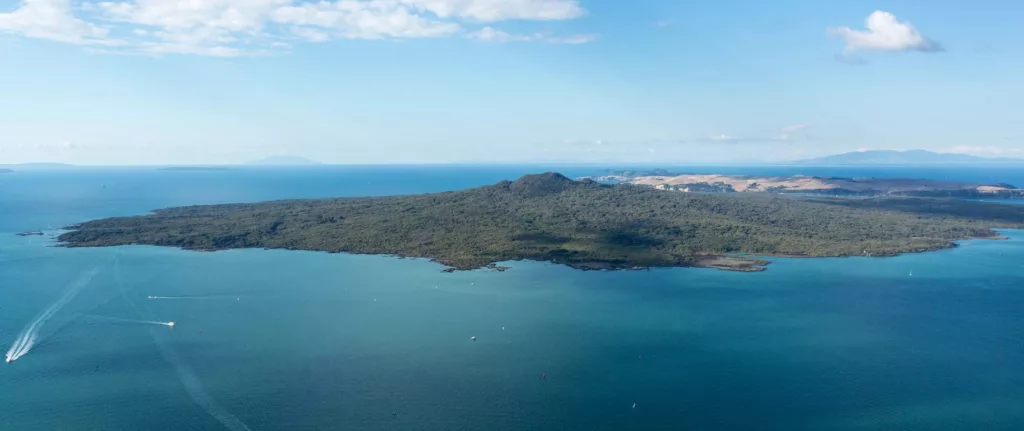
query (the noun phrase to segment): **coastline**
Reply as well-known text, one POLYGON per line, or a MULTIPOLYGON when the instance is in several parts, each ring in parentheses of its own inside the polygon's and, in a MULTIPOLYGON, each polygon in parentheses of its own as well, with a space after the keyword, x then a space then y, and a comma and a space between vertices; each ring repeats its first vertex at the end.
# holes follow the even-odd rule
MULTIPOLYGON (((188 252, 209 253, 238 250, 289 251, 366 256, 376 256, 397 259, 425 260, 442 266, 441 272, 448 273, 483 270, 502 272, 512 269, 501 263, 527 261, 541 263, 550 263, 581 271, 635 271, 678 268, 712 269, 734 272, 754 273, 767 271, 772 263, 771 259, 792 259, 809 260, 843 258, 890 258, 913 254, 924 254, 964 247, 960 242, 976 240, 1009 241, 1011 236, 1001 235, 987 237, 971 237, 953 241, 946 247, 939 247, 928 249, 919 249, 887 254, 846 254, 824 255, 768 254, 749 254, 745 253, 713 255, 701 255, 694 264, 681 262, 674 265, 636 265, 625 263, 620 264, 596 261, 588 262, 573 262, 525 257, 499 260, 478 265, 458 265, 444 258, 391 253, 379 253, 348 251, 333 251, 297 248, 253 247, 201 248, 191 248, 140 243, 108 245, 77 245, 63 242, 58 239, 54 247, 63 248, 92 248, 146 246, 175 249, 188 252)), ((998 229, 998 231, 1017 230, 1015 229, 998 229)), ((71 226, 64 229, 72 230, 71 226)))

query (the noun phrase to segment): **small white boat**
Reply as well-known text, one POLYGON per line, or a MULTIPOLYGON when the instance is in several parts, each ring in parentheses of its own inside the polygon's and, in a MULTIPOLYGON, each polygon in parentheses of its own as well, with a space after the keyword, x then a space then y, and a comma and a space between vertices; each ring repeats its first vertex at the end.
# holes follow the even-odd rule
POLYGON ((472 336, 469 338, 473 341, 476 341, 477 337, 476 336, 472 336))

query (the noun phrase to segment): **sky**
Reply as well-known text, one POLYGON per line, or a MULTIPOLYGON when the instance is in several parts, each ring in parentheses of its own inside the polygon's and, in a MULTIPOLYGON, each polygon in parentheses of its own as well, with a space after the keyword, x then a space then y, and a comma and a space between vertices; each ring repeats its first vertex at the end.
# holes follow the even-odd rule
POLYGON ((303 156, 327 163, 526 163, 530 162, 727 163, 778 162, 865 149, 923 149, 997 157, 1024 157, 1024 25, 1024 1, 914 1, 726 0, 706 2, 643 0, 0 0, 0 163, 45 162, 110 165, 139 164, 230 164, 275 155, 303 156))

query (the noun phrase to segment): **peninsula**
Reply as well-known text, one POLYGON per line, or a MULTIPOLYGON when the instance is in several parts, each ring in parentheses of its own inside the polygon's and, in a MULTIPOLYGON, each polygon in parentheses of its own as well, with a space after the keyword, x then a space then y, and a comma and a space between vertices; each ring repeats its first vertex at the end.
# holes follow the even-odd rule
POLYGON ((294 200, 257 203, 194 206, 160 209, 149 215, 103 219, 73 226, 58 238, 64 247, 91 247, 142 244, 208 251, 241 248, 264 248, 391 255, 432 259, 455 271, 495 266, 497 262, 517 260, 549 261, 581 269, 622 269, 660 267, 707 267, 744 271, 760 271, 767 262, 747 256, 885 256, 953 247, 957 239, 998 237, 993 227, 1024 228, 1024 206, 918 198, 880 199, 800 198, 767 194, 707 194, 669 193, 642 186, 602 184, 591 180, 574 181, 556 173, 544 173, 461 191, 403 196, 294 200))
POLYGON ((984 184, 923 179, 897 178, 850 178, 807 176, 803 175, 783 176, 728 175, 716 174, 679 174, 659 169, 650 171, 612 171, 605 175, 591 178, 599 181, 643 185, 663 190, 687 192, 720 193, 749 192, 814 194, 844 196, 902 196, 980 198, 1024 198, 1024 190, 1009 184, 984 184))

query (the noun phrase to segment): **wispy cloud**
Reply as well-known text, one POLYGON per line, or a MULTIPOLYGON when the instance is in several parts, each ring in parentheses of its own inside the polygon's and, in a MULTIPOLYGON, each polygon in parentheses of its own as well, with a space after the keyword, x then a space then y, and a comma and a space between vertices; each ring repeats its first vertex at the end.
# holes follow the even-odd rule
POLYGON ((809 124, 795 124, 783 127, 774 132, 755 134, 751 136, 739 136, 727 134, 720 134, 694 139, 695 142, 716 143, 746 143, 769 142, 786 142, 791 141, 799 137, 811 127, 809 124))
POLYGON ((577 35, 563 36, 546 36, 539 40, 554 44, 565 44, 570 45, 590 43, 598 39, 598 34, 575 34, 577 35))
POLYGON ((20 143, 15 146, 19 149, 45 150, 56 151, 61 151, 82 149, 83 147, 80 145, 70 141, 60 141, 53 143, 31 144, 26 144, 20 143))
POLYGON ((724 134, 720 134, 702 138, 695 139, 698 141, 711 142, 736 143, 746 140, 745 138, 724 134))
POLYGON ((479 28, 480 24, 510 21, 556 21, 580 18, 587 13, 578 0, 208 0, 190 1, 168 0, 120 0, 80 3, 70 0, 22 0, 15 10, 0 13, 0 32, 28 37, 103 48, 94 51, 157 55, 174 53, 226 57, 263 54, 288 49, 295 42, 324 42, 340 39, 375 39, 382 40, 449 37, 467 33, 473 38, 492 41, 534 41, 551 43, 576 44, 595 40, 595 35, 552 36, 545 34, 515 36, 489 27, 479 28))
POLYGON ((561 141, 562 144, 572 146, 594 146, 598 147, 611 145, 611 142, 601 139, 592 140, 586 139, 568 139, 561 141))
POLYGON ((930 40, 922 35, 911 23, 904 21, 899 21, 895 15, 884 11, 875 11, 867 17, 864 30, 847 27, 828 28, 828 33, 838 36, 845 42, 844 53, 848 54, 857 51, 909 51, 932 52, 942 51, 942 46, 937 42, 930 40))
POLYGON ((466 34, 467 38, 486 42, 497 43, 520 42, 544 42, 554 44, 579 44, 591 42, 597 39, 597 35, 593 34, 581 34, 566 36, 553 36, 546 33, 520 34, 513 34, 488 26, 479 30, 466 34))

